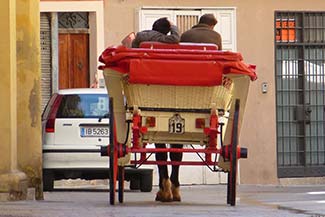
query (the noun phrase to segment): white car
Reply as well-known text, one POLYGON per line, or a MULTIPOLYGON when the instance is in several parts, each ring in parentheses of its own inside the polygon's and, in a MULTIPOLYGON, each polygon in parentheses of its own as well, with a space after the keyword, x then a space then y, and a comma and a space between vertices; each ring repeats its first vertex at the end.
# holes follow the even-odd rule
MULTIPOLYGON (((93 179, 105 179, 109 178, 109 162, 108 157, 102 157, 100 152, 101 148, 109 145, 109 100, 106 89, 85 88, 83 89, 71 89, 59 90, 58 93, 53 94, 46 107, 43 113, 42 117, 43 165, 43 187, 45 191, 49 191, 53 190, 55 180, 72 178, 73 179, 79 178, 88 180, 93 179)), ((152 169, 136 169, 128 166, 125 170, 125 180, 130 181, 130 189, 139 189, 142 191, 147 192, 152 190, 152 169)))

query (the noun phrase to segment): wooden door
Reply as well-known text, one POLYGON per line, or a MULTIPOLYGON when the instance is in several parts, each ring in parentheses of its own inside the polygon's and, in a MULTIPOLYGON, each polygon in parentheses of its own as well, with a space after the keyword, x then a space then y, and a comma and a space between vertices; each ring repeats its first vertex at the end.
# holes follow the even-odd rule
POLYGON ((80 33, 74 34, 76 33, 60 33, 59 36, 59 89, 72 88, 80 88, 89 87, 89 34, 80 33))

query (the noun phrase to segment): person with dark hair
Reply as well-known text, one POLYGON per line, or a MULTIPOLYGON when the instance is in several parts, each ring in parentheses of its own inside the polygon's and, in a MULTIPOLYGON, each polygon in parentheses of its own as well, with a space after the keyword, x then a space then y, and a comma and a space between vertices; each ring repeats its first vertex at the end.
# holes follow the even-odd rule
MULTIPOLYGON (((134 40, 132 42, 132 48, 138 48, 141 42, 148 41, 153 41, 165 43, 178 43, 180 39, 178 28, 174 25, 165 17, 159 19, 155 21, 152 27, 152 30, 145 30, 137 33, 134 40), (166 35, 169 33, 170 31, 170 35, 166 35)), ((181 199, 179 192, 179 185, 180 187, 179 178, 179 165, 174 165, 173 164, 171 174, 169 179, 168 169, 167 165, 158 165, 159 179, 159 191, 157 192, 155 200, 165 202, 180 201, 181 199)), ((168 156, 166 152, 157 152, 156 155, 156 161, 167 161, 168 156)), ((172 161, 182 161, 182 153, 170 153, 169 156, 172 161)), ((162 143, 156 143, 155 146, 157 148, 167 148, 166 144, 162 143)), ((182 144, 170 144, 171 148, 182 148, 182 144)))
POLYGON ((212 43, 217 45, 218 46, 218 50, 222 50, 222 43, 221 35, 217 32, 213 30, 216 24, 217 24, 217 20, 213 14, 205 14, 200 17, 199 22, 197 25, 195 25, 189 30, 183 33, 180 40, 182 42, 204 43, 212 43))
POLYGON ((134 40, 132 42, 132 48, 139 48, 141 42, 148 41, 153 41, 167 43, 178 43, 180 39, 178 28, 174 25, 165 17, 164 17, 155 21, 152 27, 152 30, 145 30, 137 33, 134 40), (169 33, 170 31, 170 35, 166 35, 169 33))

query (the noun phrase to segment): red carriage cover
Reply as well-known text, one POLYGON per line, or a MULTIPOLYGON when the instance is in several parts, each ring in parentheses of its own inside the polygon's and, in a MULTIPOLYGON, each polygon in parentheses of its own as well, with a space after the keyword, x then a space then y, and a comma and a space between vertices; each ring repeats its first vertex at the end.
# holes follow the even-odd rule
POLYGON ((217 51, 215 45, 203 44, 182 43, 173 45, 154 42, 146 42, 141 44, 141 48, 127 48, 123 46, 115 47, 109 47, 103 52, 99 58, 100 62, 105 64, 99 68, 102 69, 109 68, 122 73, 129 73, 129 83, 149 84, 172 85, 205 86, 213 86, 222 84, 222 75, 231 73, 234 74, 242 74, 250 76, 251 80, 256 80, 255 66, 244 63, 240 53, 225 51, 217 51))

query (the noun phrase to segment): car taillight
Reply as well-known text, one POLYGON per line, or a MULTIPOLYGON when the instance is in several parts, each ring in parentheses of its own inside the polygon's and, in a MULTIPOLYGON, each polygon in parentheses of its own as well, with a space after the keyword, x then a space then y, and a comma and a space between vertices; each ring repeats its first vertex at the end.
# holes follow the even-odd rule
POLYGON ((45 132, 48 133, 54 133, 55 131, 55 121, 57 112, 62 99, 62 97, 61 95, 57 95, 51 107, 51 109, 46 123, 45 132))
POLYGON ((46 123, 46 127, 45 129, 46 133, 54 133, 55 131, 55 119, 48 119, 46 123))

